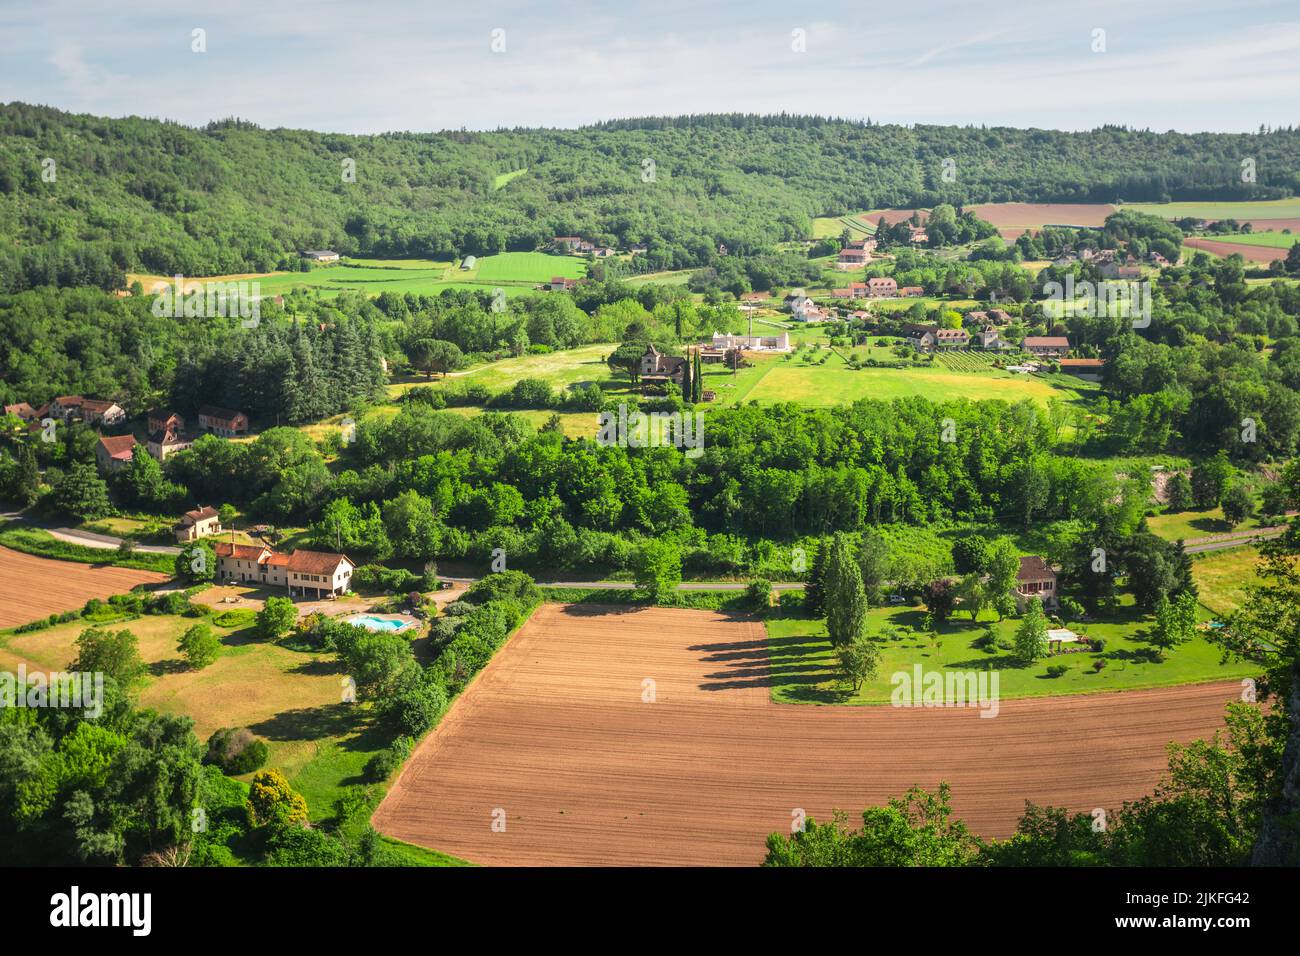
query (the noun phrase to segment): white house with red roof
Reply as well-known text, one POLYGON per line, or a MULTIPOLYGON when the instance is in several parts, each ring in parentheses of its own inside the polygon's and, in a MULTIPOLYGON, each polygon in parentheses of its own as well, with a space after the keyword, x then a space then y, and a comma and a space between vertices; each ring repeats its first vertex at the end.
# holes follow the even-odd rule
POLYGON ((342 594, 350 590, 350 579, 356 566, 346 555, 297 549, 287 556, 262 545, 245 545, 222 541, 215 546, 218 565, 216 580, 220 583, 240 583, 258 586, 285 587, 291 595, 317 599, 342 594))

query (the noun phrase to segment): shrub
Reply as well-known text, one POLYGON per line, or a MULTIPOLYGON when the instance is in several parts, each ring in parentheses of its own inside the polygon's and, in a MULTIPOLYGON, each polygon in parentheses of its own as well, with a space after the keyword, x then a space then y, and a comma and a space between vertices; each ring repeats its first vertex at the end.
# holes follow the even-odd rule
POLYGON ((206 624, 196 624, 185 631, 180 640, 177 647, 192 669, 202 669, 214 663, 220 654, 221 645, 220 641, 206 624))
POLYGON ((1046 668, 1046 675, 1050 678, 1055 679, 1064 675, 1069 669, 1067 665, 1059 664, 1051 665, 1046 668))
POLYGON ((383 705, 383 717, 404 736, 418 737, 435 724, 447 706, 447 693, 443 685, 435 679, 422 680, 401 691, 383 705))
POLYGON ((771 608, 773 592, 771 582, 765 579, 756 579, 747 585, 745 593, 745 600, 747 605, 757 610, 765 611, 771 608))
POLYGON ((246 807, 248 820, 252 827, 274 826, 278 828, 293 824, 307 823, 308 809, 305 799, 291 788, 287 780, 279 770, 259 771, 252 780, 246 807))
POLYGON ((374 755, 366 764, 364 770, 364 775, 368 782, 381 783, 399 769, 409 756, 412 746, 411 739, 403 736, 396 739, 384 750, 374 755))
POLYGON ((352 584, 353 588, 369 591, 381 591, 387 593, 400 593, 423 587, 425 582, 422 577, 402 568, 391 569, 381 565, 372 564, 359 567, 353 573, 352 584))
POLYGON ((267 744, 262 739, 256 738, 248 728, 222 728, 213 733, 207 743, 207 752, 203 762, 215 765, 228 775, 235 776, 257 770, 265 764, 269 753, 267 744))

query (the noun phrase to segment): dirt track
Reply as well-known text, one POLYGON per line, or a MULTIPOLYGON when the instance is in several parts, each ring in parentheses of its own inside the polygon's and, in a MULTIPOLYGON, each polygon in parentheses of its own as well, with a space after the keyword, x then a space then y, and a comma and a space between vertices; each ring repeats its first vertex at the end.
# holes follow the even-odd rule
POLYGON ((0 627, 16 626, 58 612, 81 608, 88 599, 94 597, 103 598, 128 591, 137 584, 168 581, 167 576, 159 573, 43 558, 0 547, 0 627))
POLYGON ((914 785, 953 784, 955 810, 978 834, 1009 835, 1026 799, 1082 810, 1111 807, 1149 792, 1166 764, 1165 744, 1205 736, 1221 725, 1224 704, 1240 691, 1234 683, 1048 699, 1005 701, 997 718, 981 718, 978 711, 772 705, 768 698, 765 636, 761 624, 716 613, 670 609, 626 610, 547 605, 503 648, 415 755, 374 816, 375 827, 387 834, 484 864, 716 864, 753 865, 762 861, 767 833, 788 830, 794 807, 822 820, 837 806, 856 818, 866 804, 878 804, 914 785), (655 703, 641 701, 645 678, 655 680, 655 703), (494 809, 505 810, 506 832, 492 831, 494 809))

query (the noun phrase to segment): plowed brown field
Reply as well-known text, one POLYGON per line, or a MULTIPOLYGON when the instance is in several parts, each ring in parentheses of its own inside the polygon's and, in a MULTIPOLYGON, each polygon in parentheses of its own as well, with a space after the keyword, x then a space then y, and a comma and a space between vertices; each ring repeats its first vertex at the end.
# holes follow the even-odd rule
POLYGON ((1201 249, 1218 256, 1226 256, 1239 253, 1247 262, 1267 264, 1277 259, 1285 259, 1288 250, 1270 247, 1207 239, 1199 237, 1192 237, 1184 240, 1184 245, 1196 249, 1201 249))
POLYGON ((43 558, 0 547, 0 627, 10 627, 44 617, 52 613, 81 608, 87 600, 93 597, 103 598, 128 591, 137 584, 168 581, 167 576, 159 573, 43 558))
POLYGON ((997 203, 969 207, 969 211, 999 228, 1000 234, 1006 239, 1014 239, 1026 231, 1037 232, 1046 224, 1100 227, 1105 224, 1105 219, 1116 211, 1116 207, 1106 204, 997 203))
POLYGON ((952 784, 955 811, 982 836, 1007 836, 1027 800, 1082 810, 1113 807, 1151 791, 1166 763, 1165 744, 1208 735, 1221 725, 1224 705, 1240 691, 1237 684, 1213 684, 1113 694, 1003 701, 997 718, 980 718, 978 710, 775 705, 768 698, 767 643, 761 622, 704 611, 546 605, 511 639, 416 752, 374 816, 374 825, 386 834, 484 864, 758 865, 768 832, 788 832, 795 808, 824 821, 836 807, 858 819, 863 806, 881 804, 913 785, 952 784), (643 701, 646 679, 654 681, 654 702, 643 701), (493 832, 493 813, 506 819, 505 832, 493 832))

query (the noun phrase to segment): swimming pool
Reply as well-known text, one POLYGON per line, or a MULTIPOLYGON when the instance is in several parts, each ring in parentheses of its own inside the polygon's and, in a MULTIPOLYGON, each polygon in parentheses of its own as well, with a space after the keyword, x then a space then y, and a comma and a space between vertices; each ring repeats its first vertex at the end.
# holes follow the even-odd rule
POLYGON ((411 622, 398 618, 387 618, 364 614, 348 617, 348 622, 374 632, 385 631, 397 631, 409 626, 411 622))

